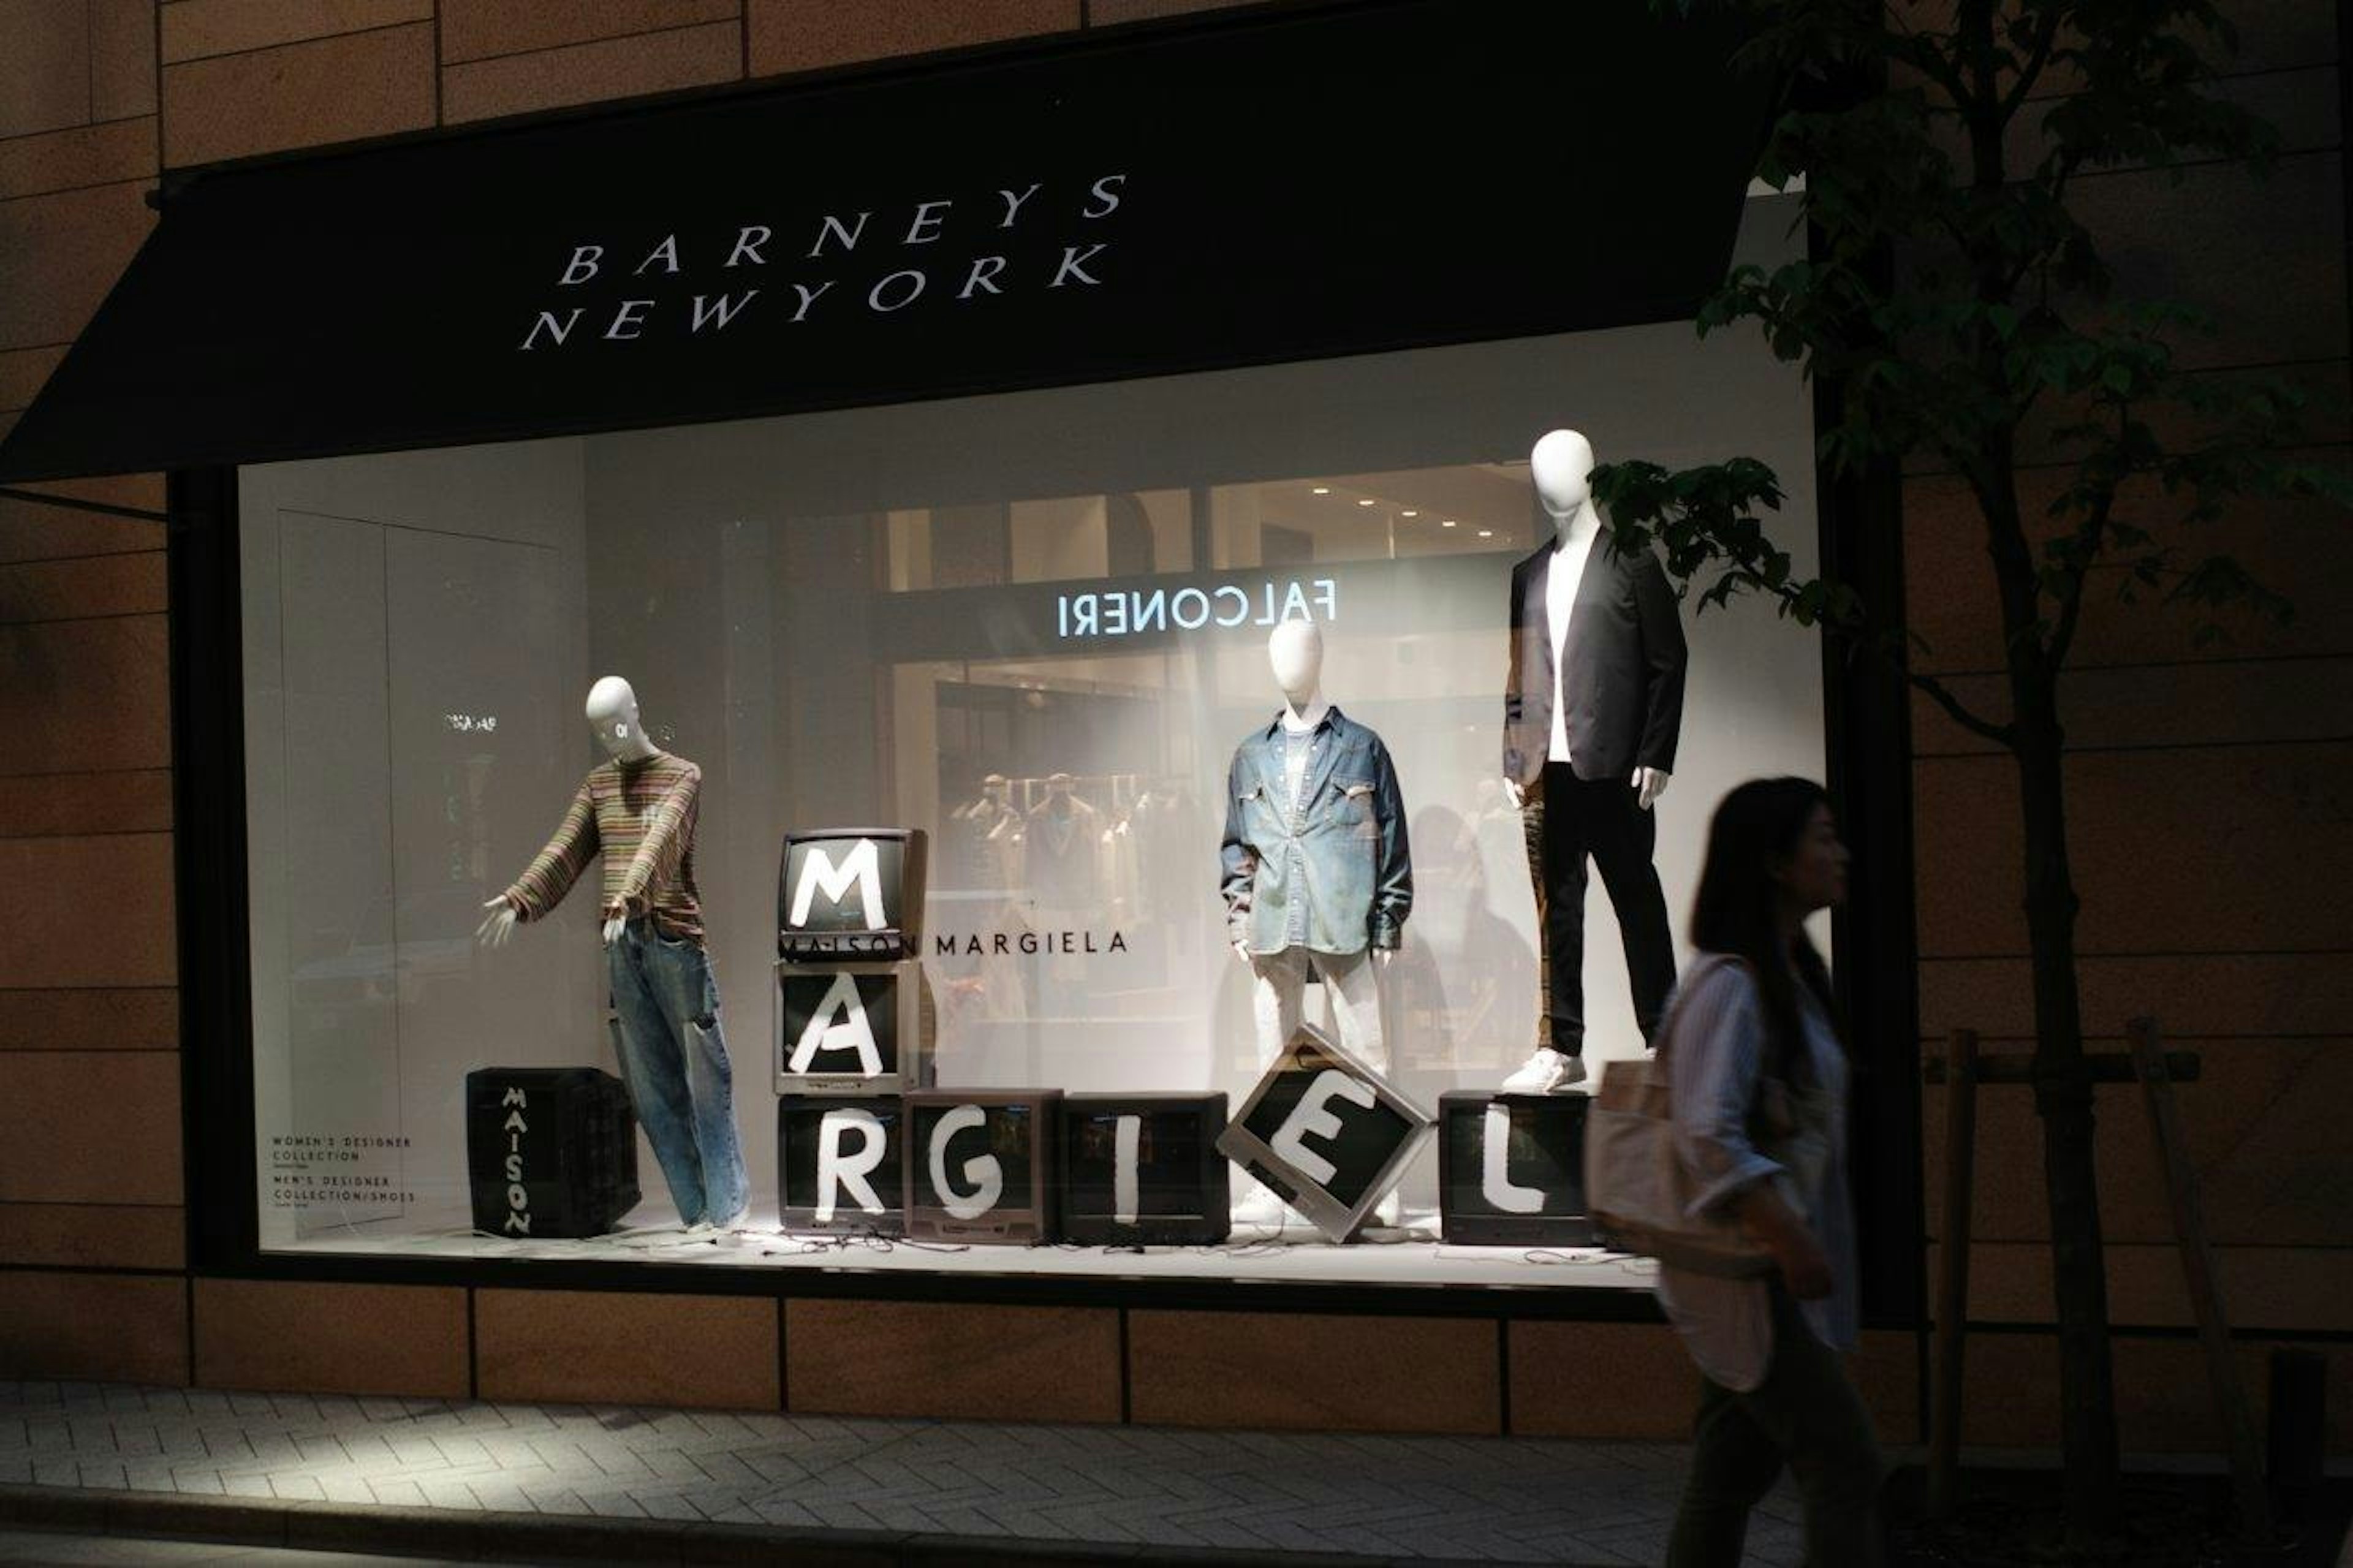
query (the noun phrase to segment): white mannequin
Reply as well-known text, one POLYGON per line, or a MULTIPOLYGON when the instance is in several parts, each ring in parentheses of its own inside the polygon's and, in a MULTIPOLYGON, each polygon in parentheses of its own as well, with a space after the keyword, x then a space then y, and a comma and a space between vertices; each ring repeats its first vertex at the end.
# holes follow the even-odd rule
MULTIPOLYGON (((1280 622, 1268 637, 1269 666, 1284 703, 1280 721, 1286 733, 1308 732, 1323 722, 1331 707, 1319 684, 1324 651, 1321 630, 1312 620, 1292 619, 1280 622)), ((1238 1173, 1231 1212, 1234 1223, 1262 1237, 1291 1230, 1295 1237, 1302 1233, 1282 1199, 1245 1173, 1238 1173)), ((1373 948, 1370 952, 1375 987, 1369 1005, 1379 1007, 1379 983, 1395 959, 1397 949, 1373 948)), ((1392 1190, 1378 1204, 1372 1220, 1379 1226, 1394 1227, 1400 1218, 1400 1195, 1392 1190)), ((1249 967, 1256 963, 1245 941, 1231 944, 1238 960, 1249 967)), ((1384 1072, 1390 1066, 1385 1048, 1373 1065, 1384 1072)), ((1261 1071, 1272 1059, 1273 1050, 1261 1041, 1267 1058, 1261 1063, 1261 1071)))
MULTIPOLYGON (((626 679, 608 675, 595 682, 585 703, 585 713, 594 735, 610 757, 622 762, 641 762, 659 753, 645 732, 634 691, 626 679)), ((483 907, 490 912, 477 929, 477 940, 485 945, 497 948, 509 941, 520 917, 503 897, 486 901, 483 907)), ((619 939, 626 926, 627 915, 617 908, 603 910, 602 940, 608 947, 619 939)))
MULTIPOLYGON (((1577 586, 1600 531, 1600 517, 1591 500, 1589 476, 1595 466, 1591 446, 1579 432, 1564 428, 1550 431, 1537 440, 1531 453, 1531 472, 1541 506, 1556 525, 1547 592, 1547 604, 1574 606, 1577 586)), ((1629 781, 1642 809, 1650 810, 1672 781, 1667 771, 1637 766, 1629 781)), ((1565 647, 1568 627, 1565 616, 1551 626, 1556 662, 1565 647)), ((1506 778, 1504 784, 1514 806, 1525 805, 1525 793, 1517 781, 1506 778)))
MULTIPOLYGON (((1269 666, 1285 703, 1280 719, 1287 733, 1309 732, 1322 722, 1331 705, 1321 690, 1320 679, 1324 649, 1319 627, 1310 620, 1293 619, 1280 622, 1269 637, 1269 666)), ((1374 949, 1373 957, 1377 969, 1386 970, 1395 959, 1397 949, 1374 949)), ((1245 942, 1234 942, 1231 949, 1241 963, 1249 966, 1253 958, 1245 942)))

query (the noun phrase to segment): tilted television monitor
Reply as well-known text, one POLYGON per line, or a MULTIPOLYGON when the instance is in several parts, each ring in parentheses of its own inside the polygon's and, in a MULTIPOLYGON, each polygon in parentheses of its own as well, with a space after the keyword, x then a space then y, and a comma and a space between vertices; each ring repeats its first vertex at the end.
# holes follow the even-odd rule
POLYGON ((1303 1025, 1250 1092, 1238 1116, 1220 1137, 1217 1146, 1335 1242, 1352 1238, 1375 1206, 1393 1188, 1430 1123, 1430 1118, 1367 1066, 1312 1025, 1303 1025))
POLYGON ((853 827, 786 833, 780 853, 778 893, 778 958, 795 963, 887 962, 919 957, 928 842, 922 829, 853 827))
POLYGON ((930 1086, 933 1079, 933 1016, 927 982, 920 960, 895 963, 811 964, 779 962, 775 967, 776 992, 772 1060, 776 1094, 890 1094, 930 1086))
POLYGON ((781 1227, 788 1232, 893 1237, 904 1234, 904 1102, 896 1095, 849 1098, 787 1095, 778 1100, 777 1123, 781 1227))
POLYGON ((1221 1093, 1067 1093, 1061 1101, 1061 1228, 1066 1241, 1096 1246, 1177 1246, 1221 1244, 1230 1234, 1230 1165, 1215 1145, 1228 1121, 1228 1097, 1221 1093))
POLYGON ((919 1090, 904 1096, 908 1139, 904 1157, 906 1234, 912 1238, 980 1244, 1023 1245, 1056 1239, 1059 1174, 1059 1089, 919 1090))
POLYGON ((1525 1247, 1591 1247, 1598 1243, 1587 1209, 1584 1179, 1585 1131, 1592 1098, 1583 1094, 1508 1094, 1459 1089, 1440 1095, 1440 1233, 1449 1244, 1525 1247))

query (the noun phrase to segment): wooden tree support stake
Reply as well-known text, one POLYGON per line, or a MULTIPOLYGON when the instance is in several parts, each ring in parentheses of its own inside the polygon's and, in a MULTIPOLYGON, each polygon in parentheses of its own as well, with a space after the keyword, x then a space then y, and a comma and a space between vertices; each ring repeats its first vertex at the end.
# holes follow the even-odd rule
MULTIPOLYGON (((2268 1549, 2274 1543, 2273 1514, 2250 1407, 2232 1349, 2227 1313, 2203 1220, 2200 1191, 2183 1133, 2173 1086, 2200 1076, 2197 1054, 2162 1051, 2155 1020, 2138 1017, 2127 1025, 2130 1054, 2103 1053, 2085 1058, 2093 1082, 2138 1081, 2142 1089, 2218 1419, 2227 1446, 2242 1538, 2268 1549)), ((1937 1286, 1936 1357, 1932 1372, 1926 1510, 1930 1519, 1950 1518, 1957 1501, 1968 1289, 1977 1094, 1980 1085, 2031 1085, 2034 1058, 2025 1054, 1980 1056, 1975 1031, 1955 1030, 1943 1056, 1924 1063, 1926 1081, 1947 1087, 1943 1229, 1937 1286)))
POLYGON ((1974 1130, 1978 1073, 1978 1037, 1974 1031, 1956 1030, 1950 1036, 1944 1065, 1947 1087, 1947 1161, 1936 1314, 1937 1331, 1931 1391, 1932 1426, 1927 1481, 1927 1514, 1932 1519, 1949 1518, 1955 1507, 1961 1429, 1962 1389, 1971 1233, 1971 1211, 1974 1173, 1974 1130))
POLYGON ((2274 1542, 2274 1524, 2252 1415, 2232 1349, 2225 1305, 2204 1225, 2200 1184, 2186 1147, 2166 1056, 2159 1048, 2158 1026, 2144 1016, 2126 1026, 2133 1060, 2149 1115, 2161 1175, 2167 1189, 2188 1290, 2195 1313, 2216 1414, 2226 1438, 2242 1539, 2268 1549, 2274 1542))

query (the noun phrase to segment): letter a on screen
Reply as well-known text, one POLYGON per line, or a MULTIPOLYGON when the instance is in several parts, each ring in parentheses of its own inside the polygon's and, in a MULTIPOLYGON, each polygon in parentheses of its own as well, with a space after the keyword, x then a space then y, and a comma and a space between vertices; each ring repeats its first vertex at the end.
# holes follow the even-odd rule
POLYGON ((787 1066, 792 1073, 806 1073, 818 1052, 855 1051, 862 1075, 880 1076, 884 1070, 868 1016, 851 973, 839 973, 799 1037, 787 1066))

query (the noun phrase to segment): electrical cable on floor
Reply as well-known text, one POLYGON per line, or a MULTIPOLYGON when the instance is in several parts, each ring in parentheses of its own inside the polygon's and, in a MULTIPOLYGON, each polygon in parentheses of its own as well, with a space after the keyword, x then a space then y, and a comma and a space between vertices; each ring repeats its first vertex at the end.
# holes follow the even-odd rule
POLYGON ((902 1249, 935 1255, 953 1255, 971 1251, 969 1244, 934 1243, 902 1237, 886 1237, 875 1232, 853 1234, 786 1236, 797 1244, 791 1249, 762 1248, 760 1257, 818 1257, 831 1253, 847 1253, 854 1248, 884 1254, 902 1249))

